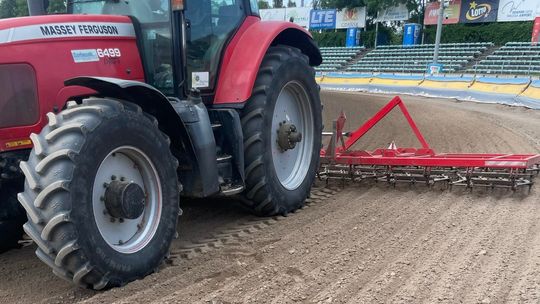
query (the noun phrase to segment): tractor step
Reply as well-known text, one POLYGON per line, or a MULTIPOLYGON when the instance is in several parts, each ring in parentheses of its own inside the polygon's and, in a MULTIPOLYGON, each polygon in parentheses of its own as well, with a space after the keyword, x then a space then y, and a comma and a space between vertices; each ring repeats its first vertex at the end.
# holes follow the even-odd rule
POLYGON ((321 164, 318 175, 321 180, 338 180, 360 182, 366 180, 372 180, 378 182, 387 182, 394 185, 398 183, 423 184, 431 186, 437 183, 444 183, 450 187, 454 186, 494 188, 504 188, 515 190, 521 187, 532 187, 534 178, 540 174, 540 154, 469 154, 449 153, 437 154, 428 144, 400 98, 396 97, 374 116, 354 132, 343 132, 346 118, 343 112, 333 123, 333 131, 329 134, 331 138, 327 148, 321 151, 321 164), (393 143, 387 148, 377 149, 373 151, 357 150, 351 149, 356 143, 361 138, 396 107, 400 108, 408 123, 422 147, 418 148, 400 148, 393 143))

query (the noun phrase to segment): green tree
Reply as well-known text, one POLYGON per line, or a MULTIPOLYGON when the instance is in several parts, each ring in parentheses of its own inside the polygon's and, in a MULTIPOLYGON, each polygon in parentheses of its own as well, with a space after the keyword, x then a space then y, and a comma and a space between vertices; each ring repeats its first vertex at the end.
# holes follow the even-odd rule
POLYGON ((258 3, 259 8, 262 9, 266 9, 270 8, 270 7, 267 1, 261 0, 259 0, 258 3))
POLYGON ((274 0, 273 3, 273 7, 276 8, 281 8, 285 7, 283 5, 283 0, 274 0))
POLYGON ((61 14, 66 12, 65 0, 49 0, 49 4, 48 11, 49 14, 61 14))
POLYGON ((10 18, 14 17, 27 16, 28 14, 28 10, 26 0, 4 0, 0 2, 0 18, 10 18))
POLYGON ((291 0, 288 0, 287 8, 288 7, 296 7, 296 3, 291 0))
POLYGON ((320 7, 325 8, 335 8, 339 9, 357 7, 367 7, 367 12, 369 17, 375 17, 379 11, 388 7, 395 6, 402 4, 406 4, 409 10, 413 12, 417 12, 420 10, 421 4, 424 0, 319 0, 320 7))

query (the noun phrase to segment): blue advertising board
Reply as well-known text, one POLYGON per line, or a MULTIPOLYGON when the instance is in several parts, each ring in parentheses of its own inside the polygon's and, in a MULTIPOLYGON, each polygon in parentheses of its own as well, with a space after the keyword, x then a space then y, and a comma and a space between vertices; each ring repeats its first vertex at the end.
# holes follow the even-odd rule
POLYGON ((336 10, 331 9, 329 10, 312 10, 310 13, 310 22, 309 29, 332 29, 336 28, 337 13, 336 10))
POLYGON ((421 25, 412 23, 410 24, 405 24, 404 28, 403 43, 404 46, 408 46, 415 45, 420 43, 420 39, 421 25))
POLYGON ((354 47, 359 45, 359 29, 357 28, 348 28, 347 31, 346 43, 346 47, 354 47))
POLYGON ((431 75, 436 75, 444 72, 444 66, 443 64, 433 63, 429 63, 427 66, 427 70, 426 72, 431 75))

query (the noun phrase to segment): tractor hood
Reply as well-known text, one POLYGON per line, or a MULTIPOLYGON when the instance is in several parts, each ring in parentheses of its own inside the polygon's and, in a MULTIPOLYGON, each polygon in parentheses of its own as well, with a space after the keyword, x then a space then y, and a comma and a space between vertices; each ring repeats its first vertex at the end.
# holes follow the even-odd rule
POLYGON ((46 113, 63 108, 68 100, 75 99, 92 94, 90 90, 80 87, 66 87, 63 81, 80 76, 109 77, 140 81, 145 80, 143 67, 139 49, 137 45, 135 28, 130 18, 121 16, 83 15, 55 15, 53 16, 38 16, 0 20, 0 92, 0 151, 13 148, 22 148, 22 146, 10 146, 11 142, 29 143, 28 136, 31 132, 38 133, 46 122, 46 113), (7 144, 3 142, 3 138, 11 138, 7 144))

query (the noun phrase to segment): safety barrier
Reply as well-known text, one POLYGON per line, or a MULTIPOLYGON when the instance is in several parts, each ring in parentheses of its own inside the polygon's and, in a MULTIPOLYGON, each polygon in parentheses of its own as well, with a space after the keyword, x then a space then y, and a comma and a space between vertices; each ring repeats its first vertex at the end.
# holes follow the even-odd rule
POLYGON ((475 77, 470 76, 458 77, 452 76, 448 77, 444 76, 426 76, 423 82, 417 87, 416 94, 424 96, 443 97, 454 98, 459 99, 468 97, 467 91, 473 82, 475 77))
POLYGON ((406 93, 413 94, 416 92, 416 88, 424 81, 424 76, 420 75, 398 75, 380 74, 373 77, 371 82, 369 85, 369 90, 377 92, 402 93, 406 93))
POLYGON ((386 93, 409 94, 431 97, 450 98, 488 103, 495 103, 524 106, 540 110, 540 80, 533 81, 529 78, 505 78, 462 76, 449 75, 442 76, 371 74, 330 73, 319 77, 318 81, 323 89, 361 91, 386 93))
POLYGON ((370 84, 373 76, 370 74, 346 74, 330 73, 325 75, 320 83, 322 88, 336 89, 349 90, 368 90, 370 84))
POLYGON ((532 81, 528 88, 519 96, 517 98, 518 103, 527 107, 535 109, 540 109, 540 80, 535 80, 537 81, 532 81))
POLYGON ((468 95, 463 99, 483 102, 492 103, 515 104, 517 96, 524 92, 531 82, 529 78, 504 78, 482 77, 477 77, 467 91, 468 95))

